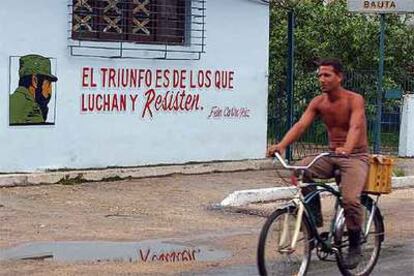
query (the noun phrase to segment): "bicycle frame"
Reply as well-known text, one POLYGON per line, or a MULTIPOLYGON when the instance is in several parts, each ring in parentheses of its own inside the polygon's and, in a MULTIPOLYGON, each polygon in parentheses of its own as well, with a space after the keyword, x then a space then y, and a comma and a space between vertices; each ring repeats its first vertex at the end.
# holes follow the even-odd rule
MULTIPOLYGON (((327 250, 334 250, 335 252, 336 245, 331 243, 331 239, 336 232, 342 228, 345 222, 344 211, 341 200, 341 194, 333 188, 327 185, 318 183, 314 183, 310 184, 298 184, 298 191, 291 201, 297 208, 297 212, 294 231, 290 246, 290 250, 294 250, 300 233, 300 227, 304 218, 304 213, 306 213, 312 236, 319 242, 324 245, 327 250), (322 193, 327 192, 336 197, 335 208, 335 214, 331 223, 328 239, 325 240, 321 238, 314 221, 314 217, 307 204, 310 200, 318 194, 322 193), (300 192, 299 187, 307 187, 309 186, 316 186, 321 188, 310 193, 304 197, 300 192)), ((379 196, 377 196, 376 200, 372 200, 371 210, 364 226, 363 238, 366 239, 369 233, 377 207, 377 204, 379 196)), ((283 227, 282 234, 279 244, 281 246, 286 243, 289 221, 286 215, 283 227)))
MULTIPOLYGON (((340 203, 340 193, 331 187, 327 185, 318 183, 312 184, 304 184, 299 180, 298 185, 297 193, 291 201, 297 208, 297 212, 294 231, 292 240, 290 245, 290 249, 294 251, 299 235, 304 213, 306 213, 312 236, 316 238, 320 242, 323 244, 330 250, 332 249, 332 246, 328 239, 327 241, 323 240, 320 236, 315 225, 312 213, 307 204, 310 200, 318 194, 324 192, 328 192, 334 195, 337 199, 335 206, 335 212, 336 214, 331 224, 331 227, 329 235, 331 237, 335 230, 334 228, 337 222, 343 213, 343 209, 340 203), (304 197, 301 193, 299 188, 308 187, 311 186, 318 186, 323 188, 310 193, 304 197)), ((281 238, 279 244, 280 247, 285 243, 287 235, 289 221, 287 216, 285 218, 281 238)))
POLYGON ((373 221, 377 207, 380 195, 377 195, 377 196, 375 200, 376 201, 372 201, 372 204, 370 212, 370 217, 369 217, 366 225, 365 226, 364 238, 366 238, 368 235, 369 234, 369 230, 373 221))
MULTIPOLYGON (((294 197, 291 201, 297 208, 297 212, 293 237, 289 249, 294 251, 299 235, 304 213, 306 213, 312 236, 316 238, 328 251, 336 251, 336 246, 331 243, 332 236, 339 230, 342 229, 345 222, 344 211, 342 204, 342 197, 341 192, 326 184, 318 183, 305 184, 302 182, 304 171, 312 165, 317 159, 317 158, 306 167, 290 166, 286 164, 280 156, 276 155, 284 167, 290 169, 295 169, 300 168, 300 173, 296 183, 296 193, 294 197), (307 203, 313 199, 314 197, 323 192, 327 192, 336 197, 335 208, 335 214, 332 220, 327 240, 322 239, 316 228, 314 217, 307 203), (312 186, 321 188, 311 192, 305 196, 302 195, 301 188, 312 186)), ((379 194, 374 202, 372 199, 370 214, 363 233, 364 241, 367 237, 376 211, 379 194)), ((284 245, 288 236, 289 222, 288 216, 286 216, 284 222, 283 229, 279 243, 279 247, 284 245)), ((325 155, 321 154, 320 157, 325 155)))

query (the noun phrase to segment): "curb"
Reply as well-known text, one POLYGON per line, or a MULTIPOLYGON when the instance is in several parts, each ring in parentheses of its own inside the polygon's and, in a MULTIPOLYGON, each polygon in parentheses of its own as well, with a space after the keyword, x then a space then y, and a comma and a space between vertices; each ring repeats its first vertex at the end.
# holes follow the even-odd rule
POLYGON ((274 167, 271 160, 267 159, 259 159, 257 160, 227 161, 189 164, 179 165, 172 165, 154 166, 127 168, 119 168, 87 170, 56 171, 52 172, 17 173, 15 174, 4 174, 0 175, 0 187, 31 186, 31 185, 79 182, 107 181, 116 180, 138 178, 166 176, 176 174, 188 175, 195 174, 201 174, 217 172, 228 172, 254 170, 269 169, 274 167))
MULTIPOLYGON (((271 201, 291 199, 292 196, 295 192, 296 188, 288 187, 273 187, 275 188, 254 189, 248 190, 244 190, 236 191, 227 196, 219 205, 221 207, 238 207, 252 203, 264 202, 271 201)), ((414 176, 408 176, 404 177, 392 177, 392 188, 395 189, 407 188, 414 187, 414 176)), ((329 185, 336 185, 333 183, 329 183, 329 185)))

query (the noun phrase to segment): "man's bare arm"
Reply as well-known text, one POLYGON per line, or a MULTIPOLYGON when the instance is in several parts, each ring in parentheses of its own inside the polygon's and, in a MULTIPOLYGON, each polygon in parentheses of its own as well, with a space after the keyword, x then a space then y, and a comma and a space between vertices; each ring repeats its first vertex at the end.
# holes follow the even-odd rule
POLYGON ((366 121, 365 113, 364 100, 362 96, 359 95, 352 99, 352 110, 349 129, 346 139, 346 141, 343 148, 345 149, 346 153, 351 153, 354 148, 360 141, 362 132, 365 125, 365 119, 366 121))
POLYGON ((319 97, 315 97, 310 103, 298 122, 293 125, 291 129, 287 132, 282 140, 279 144, 270 146, 267 155, 272 157, 276 151, 282 153, 286 147, 296 141, 304 132, 311 124, 317 115, 317 106, 320 99, 319 97))

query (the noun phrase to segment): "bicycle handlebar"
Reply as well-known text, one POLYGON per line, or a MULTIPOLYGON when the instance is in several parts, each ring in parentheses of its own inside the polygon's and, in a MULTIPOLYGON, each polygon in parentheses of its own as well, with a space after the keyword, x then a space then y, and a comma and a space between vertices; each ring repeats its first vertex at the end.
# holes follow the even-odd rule
POLYGON ((306 166, 298 166, 286 164, 285 160, 281 157, 279 153, 275 152, 275 156, 282 165, 284 168, 292 170, 308 170, 316 161, 322 157, 326 156, 332 154, 328 152, 322 153, 317 156, 306 166))

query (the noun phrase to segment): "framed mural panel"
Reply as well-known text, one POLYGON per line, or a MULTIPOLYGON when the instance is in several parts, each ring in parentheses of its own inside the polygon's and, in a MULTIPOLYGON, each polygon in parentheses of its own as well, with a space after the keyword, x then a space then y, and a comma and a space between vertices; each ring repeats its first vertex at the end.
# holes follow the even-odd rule
POLYGON ((38 125, 54 125, 56 114, 56 104, 57 80, 56 73, 57 59, 34 54, 30 54, 22 56, 9 56, 9 126, 15 126, 38 125))

